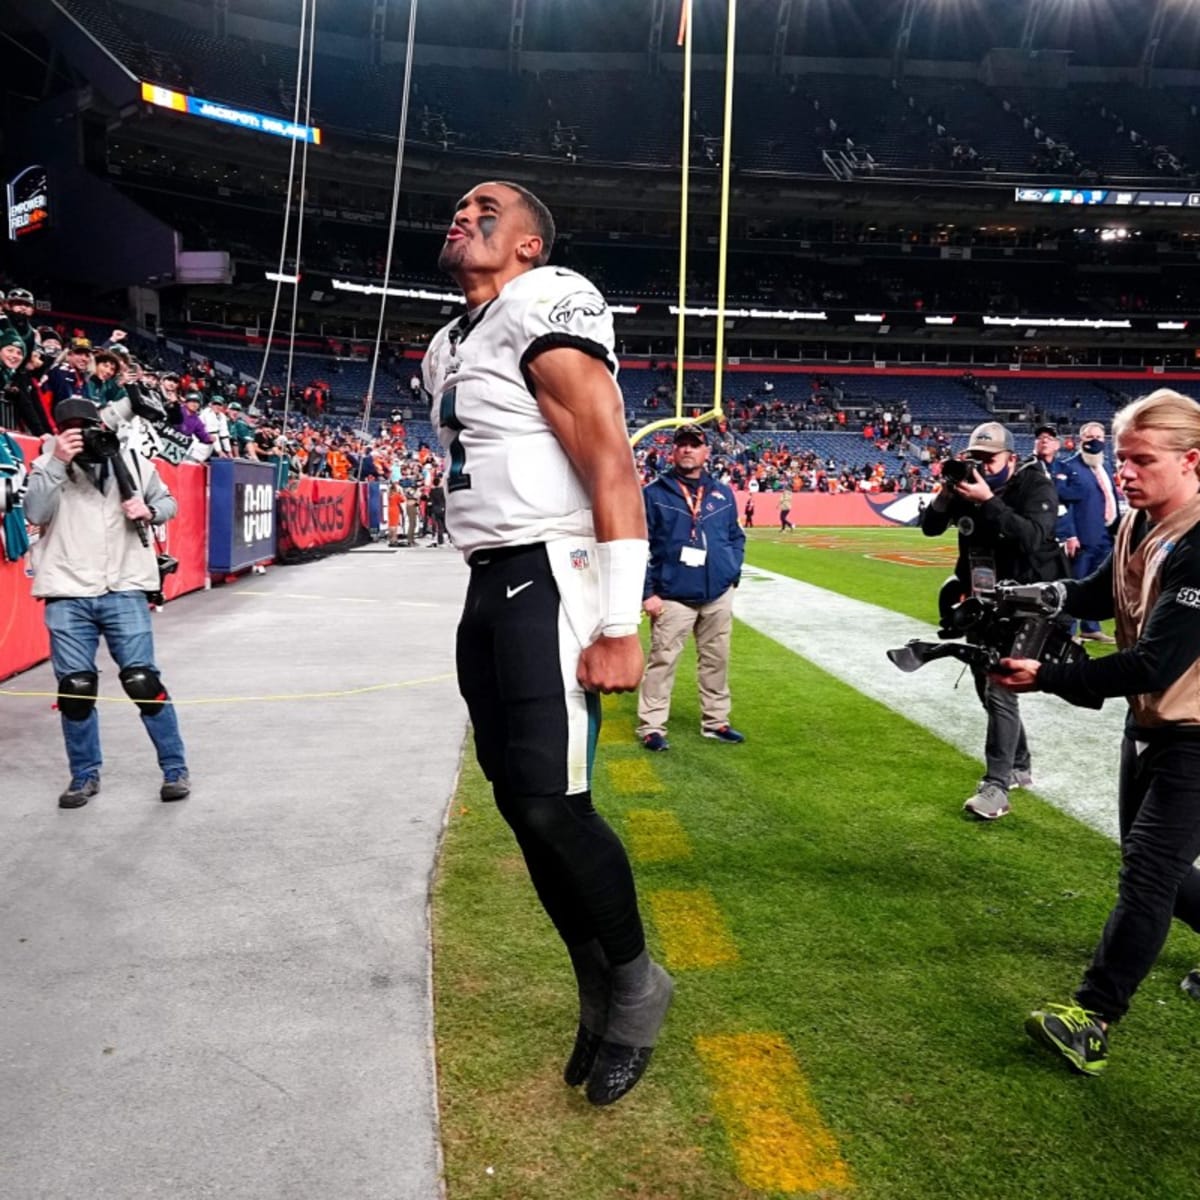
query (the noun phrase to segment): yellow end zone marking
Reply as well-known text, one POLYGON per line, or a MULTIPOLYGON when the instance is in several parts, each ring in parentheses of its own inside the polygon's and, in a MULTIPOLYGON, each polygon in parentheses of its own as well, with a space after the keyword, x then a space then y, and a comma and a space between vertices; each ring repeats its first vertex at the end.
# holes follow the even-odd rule
POLYGON ((691 856, 690 841, 674 813, 668 811, 646 810, 630 810, 626 816, 631 854, 635 860, 644 863, 677 861, 691 856))
POLYGON ((750 1188, 770 1192, 820 1192, 827 1195, 829 1189, 848 1189, 853 1185, 849 1169, 840 1156, 836 1142, 824 1124, 789 1045, 781 1035, 769 1033, 697 1037, 695 1047, 712 1083, 714 1108, 724 1126, 735 1157, 739 1178, 750 1188))
POLYGON ((647 898, 663 947, 666 966, 675 969, 705 968, 737 962, 739 957, 736 945, 712 894, 704 889, 683 891, 662 890, 649 892, 647 898))
POLYGON ((640 795, 660 793, 666 789, 651 764, 643 759, 616 759, 607 761, 605 765, 614 790, 622 795, 640 795))
POLYGON ((609 716, 605 715, 602 721, 599 739, 599 745, 631 745, 636 743, 636 738, 633 718, 625 716, 609 716))

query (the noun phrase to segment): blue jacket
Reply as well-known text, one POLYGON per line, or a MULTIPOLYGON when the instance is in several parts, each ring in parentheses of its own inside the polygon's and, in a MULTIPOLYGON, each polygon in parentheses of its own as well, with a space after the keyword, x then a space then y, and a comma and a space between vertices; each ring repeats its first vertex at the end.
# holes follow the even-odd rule
MULTIPOLYGON (((1074 536, 1086 547, 1108 550, 1112 547, 1112 530, 1106 527, 1104 519, 1104 494, 1091 469, 1077 453, 1053 465, 1053 479, 1060 503, 1066 506, 1066 514, 1061 518, 1057 532, 1060 541, 1074 536)), ((1106 463, 1103 468, 1112 488, 1114 500, 1118 498, 1118 492, 1111 471, 1106 463)))
POLYGON ((650 551, 644 593, 691 604, 705 604, 716 600, 740 580, 744 555, 745 535, 740 525, 734 492, 705 472, 696 483, 685 483, 694 503, 700 489, 704 490, 696 520, 679 481, 671 471, 656 479, 644 489, 650 551), (705 553, 703 565, 685 565, 680 554, 686 546, 705 553))

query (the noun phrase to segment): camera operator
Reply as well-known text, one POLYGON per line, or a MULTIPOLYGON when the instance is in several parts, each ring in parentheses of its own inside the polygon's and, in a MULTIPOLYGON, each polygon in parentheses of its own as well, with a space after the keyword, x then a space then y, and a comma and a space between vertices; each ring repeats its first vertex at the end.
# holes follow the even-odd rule
POLYGON ((116 434, 104 428, 96 402, 74 396, 56 406, 55 417, 60 433, 43 439, 43 450, 31 469, 25 501, 26 517, 42 531, 33 549, 33 597, 44 600, 53 669, 58 682, 59 707, 71 778, 59 801, 60 808, 81 808, 99 791, 102 760, 95 702, 99 685, 95 657, 101 634, 120 670, 119 679, 126 693, 138 704, 142 720, 156 750, 163 777, 160 793, 162 801, 182 800, 190 791, 186 760, 175 711, 156 668, 147 594, 162 587, 153 542, 146 536, 146 524, 161 525, 176 515, 177 504, 151 464, 129 449, 121 450, 116 434))
MULTIPOLYGON (((1125 696, 1130 704, 1120 756, 1119 818, 1122 858, 1117 900, 1072 1005, 1051 1006, 1028 1017, 1026 1031, 1082 1073, 1097 1074, 1107 1065, 1107 1027, 1125 1015, 1134 992, 1153 966, 1167 937, 1173 915, 1200 932, 1200 872, 1194 864, 1200 855, 1200 405, 1176 392, 1163 388, 1121 409, 1113 423, 1119 465, 1117 475, 1130 509, 1121 519, 1113 552, 1087 579, 1061 583, 1066 611, 1079 618, 1116 618, 1118 653, 1065 666, 1006 657, 992 683, 1012 694, 1040 689, 1074 703, 1095 705, 1101 698, 1125 696)), ((1200 974, 1193 970, 1183 984, 1194 995, 1200 974)))
MULTIPOLYGON (((1052 483, 1035 459, 1019 465, 1010 431, 997 422, 986 422, 971 432, 964 465, 943 464, 943 487, 921 516, 921 529, 927 537, 941 536, 950 524, 957 525, 959 553, 953 581, 943 588, 943 599, 954 603, 966 595, 988 596, 1001 579, 1027 583, 1057 580, 1068 572, 1055 536, 1058 501, 1052 483)), ((996 820, 1010 812, 1009 789, 1032 784, 1030 753, 1016 695, 990 681, 983 667, 973 667, 976 690, 987 714, 986 771, 975 793, 965 801, 963 810, 979 820, 996 820)))

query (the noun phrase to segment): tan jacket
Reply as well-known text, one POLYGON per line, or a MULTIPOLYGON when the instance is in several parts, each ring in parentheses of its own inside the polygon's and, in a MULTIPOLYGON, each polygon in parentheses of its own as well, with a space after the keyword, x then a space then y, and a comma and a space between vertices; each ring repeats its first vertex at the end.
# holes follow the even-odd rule
MULTIPOLYGON (((30 523, 43 528, 32 548, 33 582, 32 593, 35 598, 92 597, 120 591, 154 591, 160 586, 153 539, 143 548, 135 525, 125 517, 116 480, 110 471, 103 494, 95 487, 88 469, 76 464, 69 475, 66 465, 47 450, 32 464, 24 510, 30 523)), ((123 455, 146 503, 155 509, 155 523, 162 524, 177 513, 177 503, 150 462, 128 449, 123 455)))
MULTIPOLYGON (((1113 582, 1118 646, 1125 650, 1136 643, 1159 597, 1163 562, 1173 545, 1200 521, 1200 499, 1199 495, 1154 527, 1135 550, 1131 552, 1132 530, 1137 514, 1131 511, 1122 519, 1113 553, 1113 582)), ((1148 729, 1164 725, 1200 725, 1200 660, 1196 660, 1166 691, 1127 697, 1135 725, 1148 729)))

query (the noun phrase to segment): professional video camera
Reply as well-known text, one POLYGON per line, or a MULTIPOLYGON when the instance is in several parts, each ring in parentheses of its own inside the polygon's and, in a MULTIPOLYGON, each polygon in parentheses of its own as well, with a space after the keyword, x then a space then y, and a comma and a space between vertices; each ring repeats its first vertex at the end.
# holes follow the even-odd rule
MULTIPOLYGON (((1046 663, 1073 663, 1086 658, 1086 651, 1070 637, 1069 627, 1062 616, 1064 590, 1058 582, 1024 584, 1000 582, 992 592, 966 598, 944 607, 938 637, 946 640, 936 644, 915 639, 900 648, 887 651, 888 659, 902 671, 911 672, 936 659, 953 657, 969 665, 994 671, 1002 658, 1024 658, 1046 663), (962 643, 948 639, 964 638, 962 643)), ((956 579, 947 583, 962 587, 956 579)))

